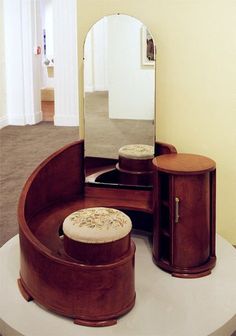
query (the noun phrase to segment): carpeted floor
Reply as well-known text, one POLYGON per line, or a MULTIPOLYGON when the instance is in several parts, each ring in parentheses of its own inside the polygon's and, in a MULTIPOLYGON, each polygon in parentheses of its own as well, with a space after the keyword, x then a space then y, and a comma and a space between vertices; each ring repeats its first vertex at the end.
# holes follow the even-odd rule
MULTIPOLYGON (((0 234, 0 247, 18 232, 17 215, 16 215, 18 199, 23 186, 27 178, 38 165, 43 160, 55 151, 65 145, 79 139, 79 132, 78 127, 55 127, 52 123, 42 122, 33 126, 10 126, 3 128, 0 132, 0 234)), ((106 157, 117 157, 118 148, 123 145, 131 143, 140 143, 153 144, 153 125, 151 121, 119 120, 109 120, 107 117, 108 113, 107 108, 107 93, 98 92, 95 94, 88 94, 86 97, 86 110, 85 114, 86 120, 86 155, 92 155, 106 157)))
POLYGON ((37 166, 38 164, 52 153, 64 145, 79 139, 78 127, 56 127, 51 123, 43 122, 33 126, 7 126, 0 131, 0 191, 1 195, 0 210, 0 245, 2 245, 9 239, 15 235, 18 231, 17 219, 16 215, 18 199, 22 188, 27 178, 37 166))
POLYGON ((85 145, 86 156, 97 156, 111 158, 117 158, 118 151, 121 146, 129 144, 142 143, 150 145, 153 145, 154 139, 154 128, 153 121, 149 120, 133 120, 113 119, 109 119, 108 114, 108 92, 101 91, 103 92, 89 93, 86 94, 85 105, 85 136, 86 140, 85 145), (102 127, 98 127, 98 125, 102 125, 102 127))

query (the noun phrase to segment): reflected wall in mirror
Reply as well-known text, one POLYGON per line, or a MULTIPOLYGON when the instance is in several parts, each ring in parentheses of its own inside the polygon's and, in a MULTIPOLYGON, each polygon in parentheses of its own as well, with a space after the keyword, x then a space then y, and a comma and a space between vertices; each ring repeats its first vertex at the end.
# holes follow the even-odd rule
POLYGON ((103 18, 92 27, 87 36, 84 47, 84 99, 85 135, 85 155, 88 156, 118 159, 118 151, 121 146, 132 144, 140 144, 153 145, 155 140, 154 131, 155 99, 155 62, 143 62, 143 55, 145 54, 147 45, 149 41, 143 41, 143 33, 145 28, 143 23, 132 17, 125 15, 112 15, 103 18))

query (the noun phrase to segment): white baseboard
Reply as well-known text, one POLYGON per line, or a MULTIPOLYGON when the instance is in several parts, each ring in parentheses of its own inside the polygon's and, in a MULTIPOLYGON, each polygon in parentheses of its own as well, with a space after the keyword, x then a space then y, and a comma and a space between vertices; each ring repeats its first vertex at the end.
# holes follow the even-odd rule
POLYGON ((94 87, 92 86, 86 86, 85 89, 85 93, 87 93, 99 91, 108 91, 108 89, 102 86, 101 87, 99 86, 94 87))
POLYGON ((79 116, 77 115, 68 116, 66 115, 55 115, 54 118, 54 125, 57 126, 79 126, 79 116))
POLYGON ((33 125, 38 123, 42 121, 43 117, 42 119, 42 111, 37 111, 35 115, 32 115, 28 118, 27 123, 28 124, 33 125))
POLYGON ((9 117, 9 121, 8 124, 10 125, 19 126, 23 126, 29 124, 29 125, 33 125, 39 123, 41 120, 42 122, 42 113, 43 112, 39 111, 35 113, 37 114, 32 114, 27 116, 26 119, 26 121, 24 117, 14 116, 9 117))
POLYGON ((9 121, 9 125, 18 126, 22 126, 26 125, 25 119, 24 117, 20 117, 16 115, 14 116, 9 116, 8 121, 9 121))
POLYGON ((3 116, 1 117, 0 118, 0 129, 7 126, 8 124, 8 120, 7 116, 3 116))
POLYGON ((108 91, 108 88, 103 86, 95 86, 93 91, 108 91))

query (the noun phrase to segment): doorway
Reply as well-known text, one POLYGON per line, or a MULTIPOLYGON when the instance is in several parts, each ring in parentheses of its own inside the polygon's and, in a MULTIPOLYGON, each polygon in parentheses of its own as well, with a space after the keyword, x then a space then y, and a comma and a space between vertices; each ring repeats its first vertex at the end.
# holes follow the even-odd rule
POLYGON ((41 102, 42 120, 48 122, 54 122, 55 106, 54 83, 54 45, 53 22, 53 0, 40 0, 41 23, 42 45, 42 64, 41 68, 42 74, 41 97, 41 102))

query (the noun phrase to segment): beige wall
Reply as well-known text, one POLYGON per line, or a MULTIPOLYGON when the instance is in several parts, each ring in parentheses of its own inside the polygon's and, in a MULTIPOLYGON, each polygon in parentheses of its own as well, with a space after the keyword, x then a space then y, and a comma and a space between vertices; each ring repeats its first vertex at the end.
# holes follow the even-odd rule
POLYGON ((1 125, 1 119, 6 116, 6 91, 5 72, 5 67, 4 40, 4 30, 3 11, 3 0, 0 0, 0 42, 1 40, 0 47, 0 69, 1 73, 0 78, 0 127, 1 125))
MULTIPOLYGON (((158 52, 157 57, 156 89, 157 99, 156 105, 157 139, 174 144, 180 152, 189 152, 209 156, 217 162, 217 232, 236 245, 236 37, 236 27, 235 22, 236 0, 107 0, 78 0, 78 5, 79 72, 80 76, 80 89, 83 85, 83 42, 88 31, 95 22, 105 15, 120 13, 131 15, 144 22, 152 33, 157 43, 158 52)), ((80 99, 80 112, 83 108, 83 100, 80 99)), ((79 97, 82 98, 82 90, 79 97)))

